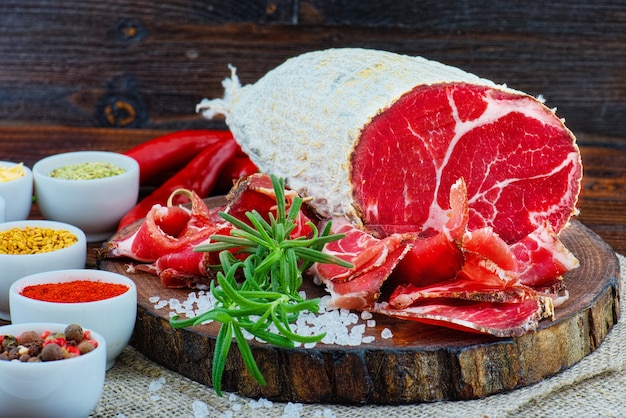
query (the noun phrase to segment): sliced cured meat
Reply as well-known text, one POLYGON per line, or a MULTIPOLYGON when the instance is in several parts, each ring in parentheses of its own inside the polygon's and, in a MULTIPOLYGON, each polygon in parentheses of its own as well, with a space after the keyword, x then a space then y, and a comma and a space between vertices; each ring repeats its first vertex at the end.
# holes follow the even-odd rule
POLYGON ((549 224, 545 223, 526 237, 511 246, 519 265, 520 283, 537 288, 545 288, 556 290, 560 287, 562 274, 579 266, 579 261, 563 244, 549 224))
POLYGON ((466 254, 470 253, 477 254, 490 260, 502 269, 512 271, 517 271, 518 267, 516 258, 510 246, 495 233, 492 228, 486 227, 471 232, 467 231, 464 235, 463 240, 463 249, 466 254))
POLYGON ((486 286, 490 286, 504 288, 514 285, 518 282, 519 278, 517 263, 511 248, 489 227, 485 227, 465 234, 462 247, 464 262, 458 277, 481 283, 486 286))
POLYGON ((395 317, 433 325, 438 325, 465 331, 489 334, 499 337, 516 337, 537 329, 540 319, 552 317, 554 313, 551 299, 546 297, 539 299, 527 299, 519 303, 477 302, 459 299, 426 299, 403 309, 390 309, 387 304, 379 304, 373 311, 395 317))
MULTIPOLYGON (((225 212, 234 217, 247 223, 250 223, 245 213, 254 210, 269 221, 268 214, 276 214, 276 197, 270 175, 259 173, 255 173, 237 182, 228 194, 227 199, 228 203, 225 212)), ((291 233, 292 237, 306 236, 312 232, 311 227, 307 224, 312 219, 304 213, 303 208, 300 209, 296 223, 296 227, 291 233)), ((293 190, 285 189, 284 192, 286 203, 286 209, 289 210, 295 197, 299 194, 293 190)))
POLYGON ((193 246, 207 239, 220 227, 217 221, 217 209, 210 210, 202 199, 194 192, 190 192, 191 209, 178 206, 162 206, 157 204, 152 207, 141 224, 134 231, 125 233, 109 241, 99 253, 99 257, 117 258, 126 257, 143 262, 154 262, 160 257, 169 253, 178 252, 183 248, 193 246))
POLYGON ((197 107, 208 118, 222 112, 235 138, 261 171, 284 177, 289 187, 313 199, 311 204, 321 216, 346 215, 358 224, 375 225, 386 233, 403 232, 410 228, 429 234, 440 230, 447 221, 449 187, 460 178, 465 178, 469 197, 469 230, 490 227, 506 242, 511 244, 528 235, 547 220, 558 234, 576 209, 582 174, 580 155, 573 135, 556 115, 535 98, 452 67, 418 57, 411 57, 375 50, 346 48, 311 52, 291 59, 268 73, 253 85, 241 87, 235 73, 225 83, 226 93, 223 99, 202 101, 197 107))
POLYGON ((400 309, 408 307, 417 301, 425 299, 434 299, 438 298, 455 299, 459 299, 484 302, 498 302, 519 303, 530 298, 538 298, 539 296, 535 290, 529 287, 521 285, 514 285, 504 288, 497 286, 491 286, 471 280, 460 278, 456 278, 451 280, 420 288, 411 284, 405 285, 397 286, 389 298, 388 302, 388 306, 394 309, 400 309))
POLYGON ((328 254, 334 255, 353 264, 353 268, 348 268, 334 264, 315 264, 315 272, 318 277, 331 279, 335 282, 345 282, 350 280, 355 276, 376 268, 384 264, 389 254, 407 241, 412 240, 411 236, 392 235, 384 239, 378 239, 363 230, 358 229, 345 218, 333 218, 331 230, 332 234, 345 234, 344 238, 327 244, 323 251, 328 254))
MULTIPOLYGON (((268 214, 276 205, 276 197, 273 188, 271 177, 264 174, 255 174, 239 180, 229 192, 227 196, 228 205, 225 211, 236 218, 248 222, 245 212, 255 210, 263 215, 268 214)), ((286 192, 286 198, 291 201, 296 192, 286 192)))
POLYGON ((465 258, 459 242, 452 240, 444 233, 440 233, 427 238, 416 237, 412 242, 410 249, 398 264, 393 272, 393 276, 396 282, 405 283, 411 283, 417 286, 424 286, 454 278, 461 270, 465 262, 465 258))
POLYGON ((497 287, 502 289, 513 285, 517 283, 520 275, 514 270, 505 270, 492 260, 479 253, 469 252, 464 252, 464 263, 462 268, 457 277, 476 282, 486 286, 497 287))
POLYGON ((323 264, 315 263, 309 271, 325 284, 331 296, 329 304, 340 308, 355 309, 365 309, 372 306, 379 297, 382 285, 402 258, 410 249, 410 243, 413 239, 411 235, 401 234, 393 234, 379 240, 366 232, 357 228, 345 218, 337 218, 332 219, 331 233, 345 234, 345 238, 326 244, 324 252, 336 256, 353 264, 353 268, 347 268, 334 264, 323 264))
POLYGON ((158 276, 163 286, 171 288, 199 288, 203 286, 207 288, 214 276, 209 269, 210 264, 216 264, 218 260, 210 253, 193 251, 193 247, 181 249, 177 252, 169 253, 158 258, 154 263, 146 264, 138 264, 133 267, 135 270, 147 272, 158 276))
POLYGON ((447 215, 447 221, 442 230, 434 235, 425 237, 412 231, 416 236, 412 243, 411 248, 395 268, 393 274, 399 282, 411 283, 417 286, 424 286, 441 281, 453 278, 461 271, 465 260, 462 248, 468 221, 468 205, 466 185, 463 179, 459 179, 450 189, 450 209, 447 215))
POLYGON ((316 276, 322 279, 331 298, 329 305, 340 308, 362 310, 366 310, 374 306, 380 295, 383 283, 387 280, 391 272, 395 266, 408 250, 409 246, 402 246, 390 252, 380 264, 352 277, 346 281, 327 279, 322 276, 316 276))

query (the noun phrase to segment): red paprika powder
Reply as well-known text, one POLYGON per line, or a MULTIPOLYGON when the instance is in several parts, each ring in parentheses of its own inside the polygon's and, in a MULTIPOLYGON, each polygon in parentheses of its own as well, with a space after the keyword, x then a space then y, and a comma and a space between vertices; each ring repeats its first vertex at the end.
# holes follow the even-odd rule
POLYGON ((26 286, 20 293, 24 296, 33 299, 50 302, 63 303, 73 303, 90 302, 108 299, 123 294, 130 288, 124 284, 109 283, 97 281, 79 280, 74 281, 59 283, 48 283, 26 286))

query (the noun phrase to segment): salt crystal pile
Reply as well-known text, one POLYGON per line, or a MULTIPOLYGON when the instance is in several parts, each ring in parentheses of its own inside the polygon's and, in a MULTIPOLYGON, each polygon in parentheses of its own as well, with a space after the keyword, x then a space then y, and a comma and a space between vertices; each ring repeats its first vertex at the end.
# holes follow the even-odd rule
MULTIPOLYGON (((319 313, 301 312, 295 323, 290 324, 292 332, 302 336, 311 336, 326 333, 320 343, 346 346, 354 346, 375 341, 376 337, 372 335, 366 335, 367 329, 376 327, 376 323, 371 312, 363 311, 359 315, 346 309, 340 309, 328 306, 331 297, 327 295, 320 298, 319 313)), ((217 301, 210 292, 202 290, 197 292, 190 292, 186 300, 182 301, 174 298, 167 300, 162 300, 158 297, 151 297, 150 301, 156 309, 163 309, 169 306, 170 316, 184 316, 188 318, 193 318, 212 309, 217 301)), ((297 347, 311 348, 315 347, 317 343, 295 343, 297 347)), ((392 334, 389 329, 385 329, 381 335, 383 339, 391 338, 392 334)), ((245 338, 252 341, 256 337, 242 329, 245 338)), ((277 334, 278 330, 272 325, 268 330, 277 334)), ((306 298, 305 292, 300 292, 301 297, 306 298)), ((252 320, 258 319, 251 316, 252 320)))

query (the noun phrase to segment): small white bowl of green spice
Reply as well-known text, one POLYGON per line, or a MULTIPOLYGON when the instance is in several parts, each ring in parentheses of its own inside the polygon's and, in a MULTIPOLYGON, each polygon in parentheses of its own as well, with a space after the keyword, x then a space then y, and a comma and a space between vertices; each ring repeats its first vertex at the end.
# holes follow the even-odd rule
POLYGON ((87 241, 84 232, 73 225, 49 220, 27 220, 21 221, 8 222, 0 224, 0 319, 10 320, 9 289, 14 282, 26 276, 42 272, 56 270, 84 268, 86 263, 87 241))
POLYGON ((47 322, 5 325, 0 328, 0 417, 86 417, 93 411, 101 397, 104 389, 106 360, 106 344, 103 336, 79 323, 69 324, 47 322))
POLYGON ((134 159, 120 153, 104 151, 78 151, 53 155, 38 161, 33 167, 34 186, 36 202, 42 215, 47 219, 73 224, 84 231, 89 242, 103 241, 114 233, 120 220, 137 202, 139 191, 139 165, 134 159))

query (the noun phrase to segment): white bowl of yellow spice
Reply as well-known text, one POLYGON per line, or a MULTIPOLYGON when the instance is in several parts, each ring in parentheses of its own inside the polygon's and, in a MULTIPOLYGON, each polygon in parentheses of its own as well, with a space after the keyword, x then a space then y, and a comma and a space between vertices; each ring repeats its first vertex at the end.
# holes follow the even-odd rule
POLYGON ((104 151, 78 151, 53 155, 38 161, 33 167, 34 186, 37 205, 44 218, 67 223, 77 226, 85 233, 89 242, 103 241, 114 233, 120 220, 137 202, 139 191, 139 165, 134 159, 120 153, 104 151))
POLYGON ((31 170, 27 167, 20 163, 5 161, 0 161, 0 196, 3 204, 0 210, 0 219, 4 222, 22 220, 27 218, 31 210, 33 193, 33 176, 31 170))
POLYGON ((24 220, 4 223, 0 224, 0 319, 10 320, 9 289, 14 282, 23 277, 37 273, 54 270, 85 268, 86 263, 87 241, 84 233, 78 228, 69 224, 46 220, 24 220))

